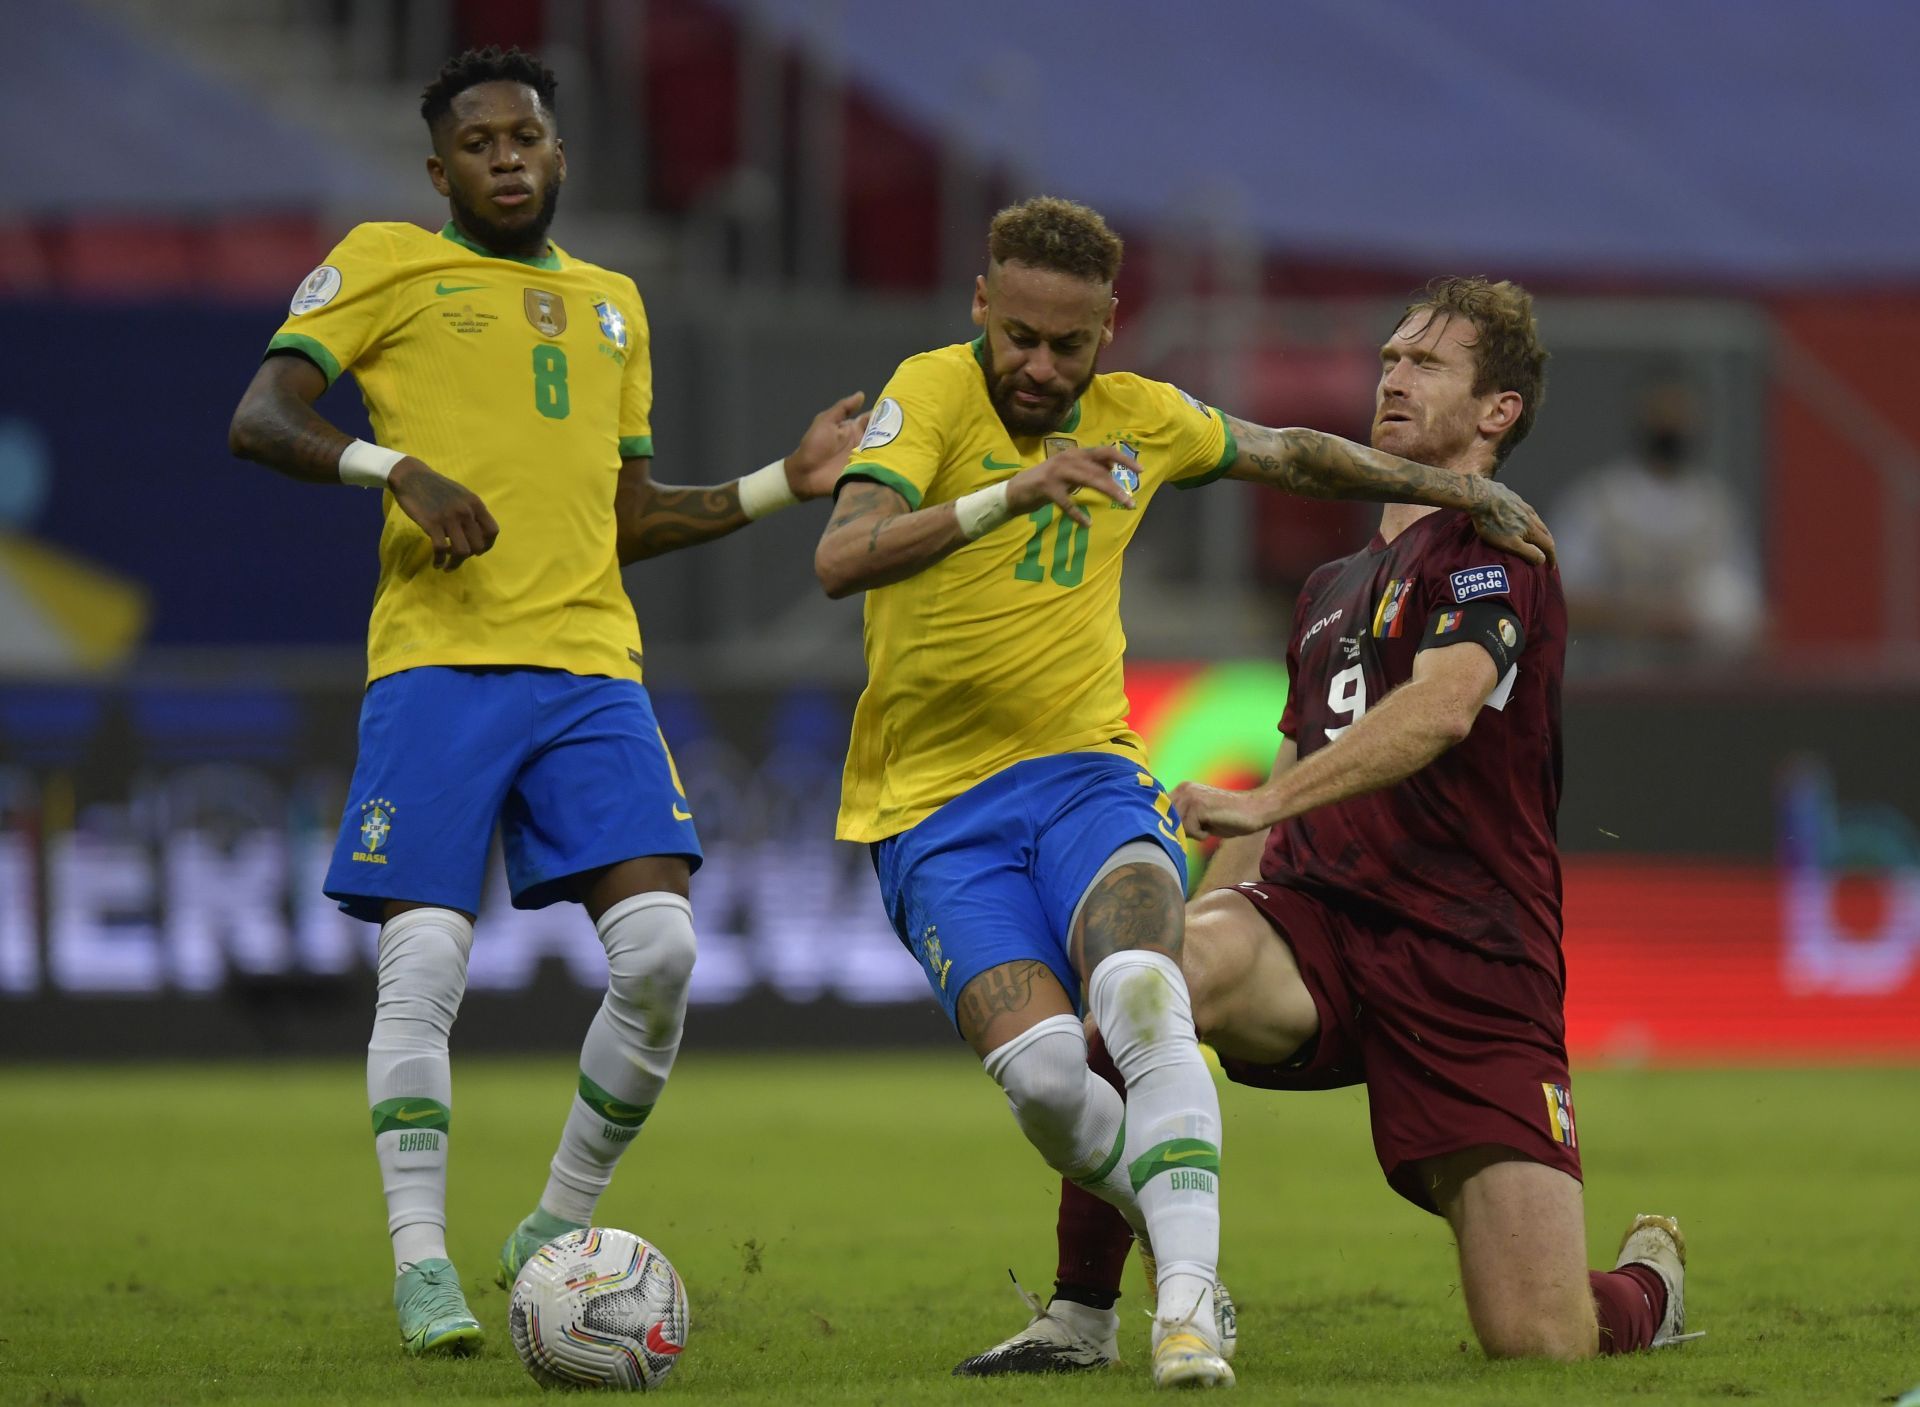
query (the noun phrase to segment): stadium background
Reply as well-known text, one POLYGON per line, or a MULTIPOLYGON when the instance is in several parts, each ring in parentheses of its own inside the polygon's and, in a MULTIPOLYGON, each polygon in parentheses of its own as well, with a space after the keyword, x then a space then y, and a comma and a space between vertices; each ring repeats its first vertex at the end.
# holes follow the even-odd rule
MULTIPOLYGON (((1565 806, 1571 1035, 1577 1060, 1791 1063, 1920 1059, 1920 414, 1905 375, 1920 328, 1920 194, 1886 166, 1920 131, 1920 105, 1895 56, 1920 51, 1920 17, 1904 5, 1860 5, 1837 27, 1792 3, 1747 4, 1731 33, 1712 7, 1619 2, 1594 15, 1465 0, 1437 16, 1400 2, 1205 5, 1172 23, 1145 0, 1078 6, 883 6, 876 0, 109 1, 57 6, 7 2, 0 9, 20 64, 0 103, 40 156, 0 207, 0 1057, 351 1052, 365 1039, 372 933, 337 916, 315 888, 348 778, 378 508, 371 496, 308 490, 226 457, 224 423, 293 286, 355 220, 444 217, 423 177, 415 92, 447 52, 474 41, 532 45, 557 66, 573 176, 555 232, 562 245, 636 276, 653 316, 660 477, 719 482, 780 452, 814 406, 853 386, 875 393, 900 356, 964 336, 985 219, 1005 197, 1046 188, 1102 207, 1129 240, 1118 337, 1105 365, 1152 372, 1250 418, 1365 434, 1376 344, 1407 292, 1440 270, 1510 274, 1536 290, 1553 361, 1549 409, 1508 478, 1548 514, 1583 472, 1631 450, 1643 388, 1680 378, 1701 396, 1705 467, 1737 490, 1763 570, 1764 631, 1751 653, 1620 665, 1571 645, 1565 806)), ((708 842, 693 1041, 793 1045, 942 1042, 945 1027, 885 924, 863 854, 829 840, 841 750, 860 673, 858 603, 826 601, 809 573, 817 506, 628 573, 648 644, 649 680, 708 842)), ((1280 500, 1233 484, 1161 505, 1128 562, 1131 699, 1166 779, 1251 776, 1270 759, 1290 598, 1308 568, 1365 541, 1367 510, 1280 500)), ((574 910, 519 915, 494 897, 479 929, 462 1048, 571 1047, 602 979, 597 944, 574 910)), ((336 388, 321 408, 364 427, 355 393, 336 388)))

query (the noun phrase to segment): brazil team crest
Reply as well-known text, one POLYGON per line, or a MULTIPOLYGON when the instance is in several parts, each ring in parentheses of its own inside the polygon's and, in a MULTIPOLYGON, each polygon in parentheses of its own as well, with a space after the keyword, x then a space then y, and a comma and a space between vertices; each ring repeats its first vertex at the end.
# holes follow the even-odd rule
POLYGON ((566 308, 560 295, 544 290, 529 287, 524 290, 523 303, 528 321, 545 336, 558 337, 565 331, 567 324, 566 308))
POLYGON ((627 324, 620 310, 610 300, 603 300, 592 305, 602 334, 616 349, 623 352, 627 350, 628 340, 627 324))
POLYGON ((387 864, 387 856, 381 853, 391 836, 395 809, 388 799, 376 797, 362 803, 359 836, 362 848, 352 856, 355 861, 364 863, 387 864))
POLYGON ((1123 432, 1118 438, 1114 447, 1130 461, 1129 466, 1113 466, 1111 476, 1119 487, 1129 494, 1137 492, 1140 484, 1138 443, 1130 434, 1123 432))

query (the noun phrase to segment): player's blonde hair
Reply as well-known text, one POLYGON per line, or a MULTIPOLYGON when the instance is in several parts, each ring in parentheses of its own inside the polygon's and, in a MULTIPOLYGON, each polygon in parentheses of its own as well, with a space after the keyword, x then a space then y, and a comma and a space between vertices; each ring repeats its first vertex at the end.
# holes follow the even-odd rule
POLYGON ((1014 262, 1107 284, 1114 283, 1121 265, 1124 244, 1095 209, 1059 197, 1037 196, 1000 210, 990 225, 988 251, 992 264, 1014 262))
POLYGON ((1436 316, 1457 315, 1471 322, 1476 332, 1473 347, 1476 371, 1472 394, 1478 396, 1493 391, 1513 391, 1521 397, 1522 411, 1495 448, 1495 465, 1501 465, 1530 431, 1545 391, 1547 352, 1539 341, 1531 294, 1512 281, 1493 282, 1483 277, 1450 276, 1433 279, 1420 297, 1406 307, 1397 328, 1424 312, 1429 323, 1436 316))

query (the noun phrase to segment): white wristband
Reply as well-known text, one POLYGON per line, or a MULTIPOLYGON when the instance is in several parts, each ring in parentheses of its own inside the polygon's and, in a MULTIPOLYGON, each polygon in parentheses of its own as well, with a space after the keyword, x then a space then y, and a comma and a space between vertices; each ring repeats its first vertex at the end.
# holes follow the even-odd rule
POLYGON ((1009 480, 1002 480, 985 488, 965 495, 954 501, 959 526, 967 540, 974 540, 1009 520, 1013 515, 1007 503, 1009 480))
POLYGON ((339 480, 344 484, 368 488, 384 488, 392 469, 405 455, 391 449, 355 438, 342 452, 338 462, 339 480))
POLYGON ((749 520, 755 520, 796 504, 799 500, 791 489, 783 460, 776 460, 737 480, 741 510, 749 520))

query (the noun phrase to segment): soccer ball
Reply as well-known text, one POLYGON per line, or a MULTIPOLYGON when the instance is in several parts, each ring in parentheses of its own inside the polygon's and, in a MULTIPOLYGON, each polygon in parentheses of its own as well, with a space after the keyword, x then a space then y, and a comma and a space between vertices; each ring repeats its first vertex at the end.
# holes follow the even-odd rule
POLYGON ((689 1321, 688 1303, 680 1277, 660 1249, 624 1230, 588 1227, 551 1240, 526 1261, 512 1287, 509 1310, 509 1336, 524 1366, 543 1387, 609 1388, 642 1391, 662 1384, 685 1345, 689 1321))

